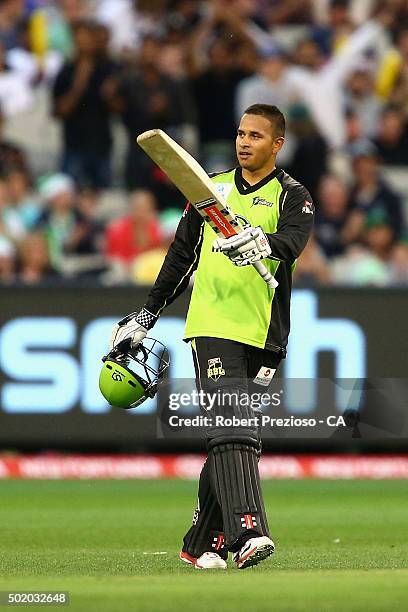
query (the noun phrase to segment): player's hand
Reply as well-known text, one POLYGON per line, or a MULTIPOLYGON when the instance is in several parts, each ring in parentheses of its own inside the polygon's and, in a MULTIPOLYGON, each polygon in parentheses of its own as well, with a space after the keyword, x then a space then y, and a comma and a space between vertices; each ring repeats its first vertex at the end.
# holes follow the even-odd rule
POLYGON ((131 348, 134 348, 143 341, 147 334, 148 329, 152 327, 157 317, 143 308, 139 314, 135 312, 128 315, 121 320, 114 327, 112 331, 109 348, 111 350, 116 347, 122 342, 129 341, 125 343, 131 348))
POLYGON ((255 227, 249 226, 242 232, 229 238, 217 238, 213 243, 212 248, 213 252, 222 252, 231 260, 234 265, 239 266, 243 266, 250 265, 254 263, 270 256, 272 251, 271 250, 268 239, 261 227, 255 227))

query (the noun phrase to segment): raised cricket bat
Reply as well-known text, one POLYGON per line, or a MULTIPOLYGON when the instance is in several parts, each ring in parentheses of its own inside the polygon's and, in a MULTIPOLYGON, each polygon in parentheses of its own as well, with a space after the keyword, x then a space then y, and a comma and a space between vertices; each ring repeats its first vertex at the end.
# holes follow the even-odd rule
MULTIPOLYGON (((137 142, 147 154, 166 174, 169 178, 212 228, 216 234, 222 234, 226 239, 243 231, 239 221, 223 199, 217 192, 215 185, 200 164, 186 151, 162 130, 155 129, 144 132, 137 137, 137 142)), ((261 261, 252 264, 270 288, 276 288, 278 284, 273 276, 261 261)))

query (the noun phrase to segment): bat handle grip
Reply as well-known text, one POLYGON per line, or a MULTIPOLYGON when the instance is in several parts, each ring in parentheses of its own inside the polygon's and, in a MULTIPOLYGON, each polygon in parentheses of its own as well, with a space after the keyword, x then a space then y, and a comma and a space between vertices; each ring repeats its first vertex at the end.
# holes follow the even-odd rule
POLYGON ((259 274, 263 279, 268 286, 272 289, 275 289, 278 285, 278 283, 274 277, 268 270, 266 267, 262 262, 258 261, 253 264, 255 268, 259 274))

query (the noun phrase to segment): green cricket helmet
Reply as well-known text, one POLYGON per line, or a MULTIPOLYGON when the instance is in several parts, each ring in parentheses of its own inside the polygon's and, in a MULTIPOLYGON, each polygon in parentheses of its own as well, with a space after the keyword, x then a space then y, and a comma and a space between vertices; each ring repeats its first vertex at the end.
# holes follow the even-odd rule
POLYGON ((153 398, 157 391, 158 385, 170 363, 166 347, 160 342, 152 338, 145 338, 143 342, 134 348, 130 348, 130 339, 124 340, 102 359, 103 365, 99 379, 99 387, 102 394, 110 405, 126 409, 133 408, 140 405, 148 398, 153 398))

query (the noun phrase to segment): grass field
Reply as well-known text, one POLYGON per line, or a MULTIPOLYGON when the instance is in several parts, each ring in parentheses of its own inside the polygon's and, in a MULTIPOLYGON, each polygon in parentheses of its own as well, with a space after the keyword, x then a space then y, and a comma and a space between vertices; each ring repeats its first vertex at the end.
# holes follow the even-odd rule
POLYGON ((265 493, 271 529, 277 548, 275 555, 257 567, 240 571, 231 565, 227 571, 199 571, 178 561, 177 557, 181 539, 191 520, 195 495, 195 483, 187 481, 44 481, 2 481, 0 485, 1 494, 0 515, 0 590, 65 590, 70 592, 71 606, 62 609, 90 611, 115 611, 130 610, 155 612, 179 610, 196 612, 225 611, 339 611, 408 609, 408 483, 401 481, 289 481, 265 482, 265 493))

